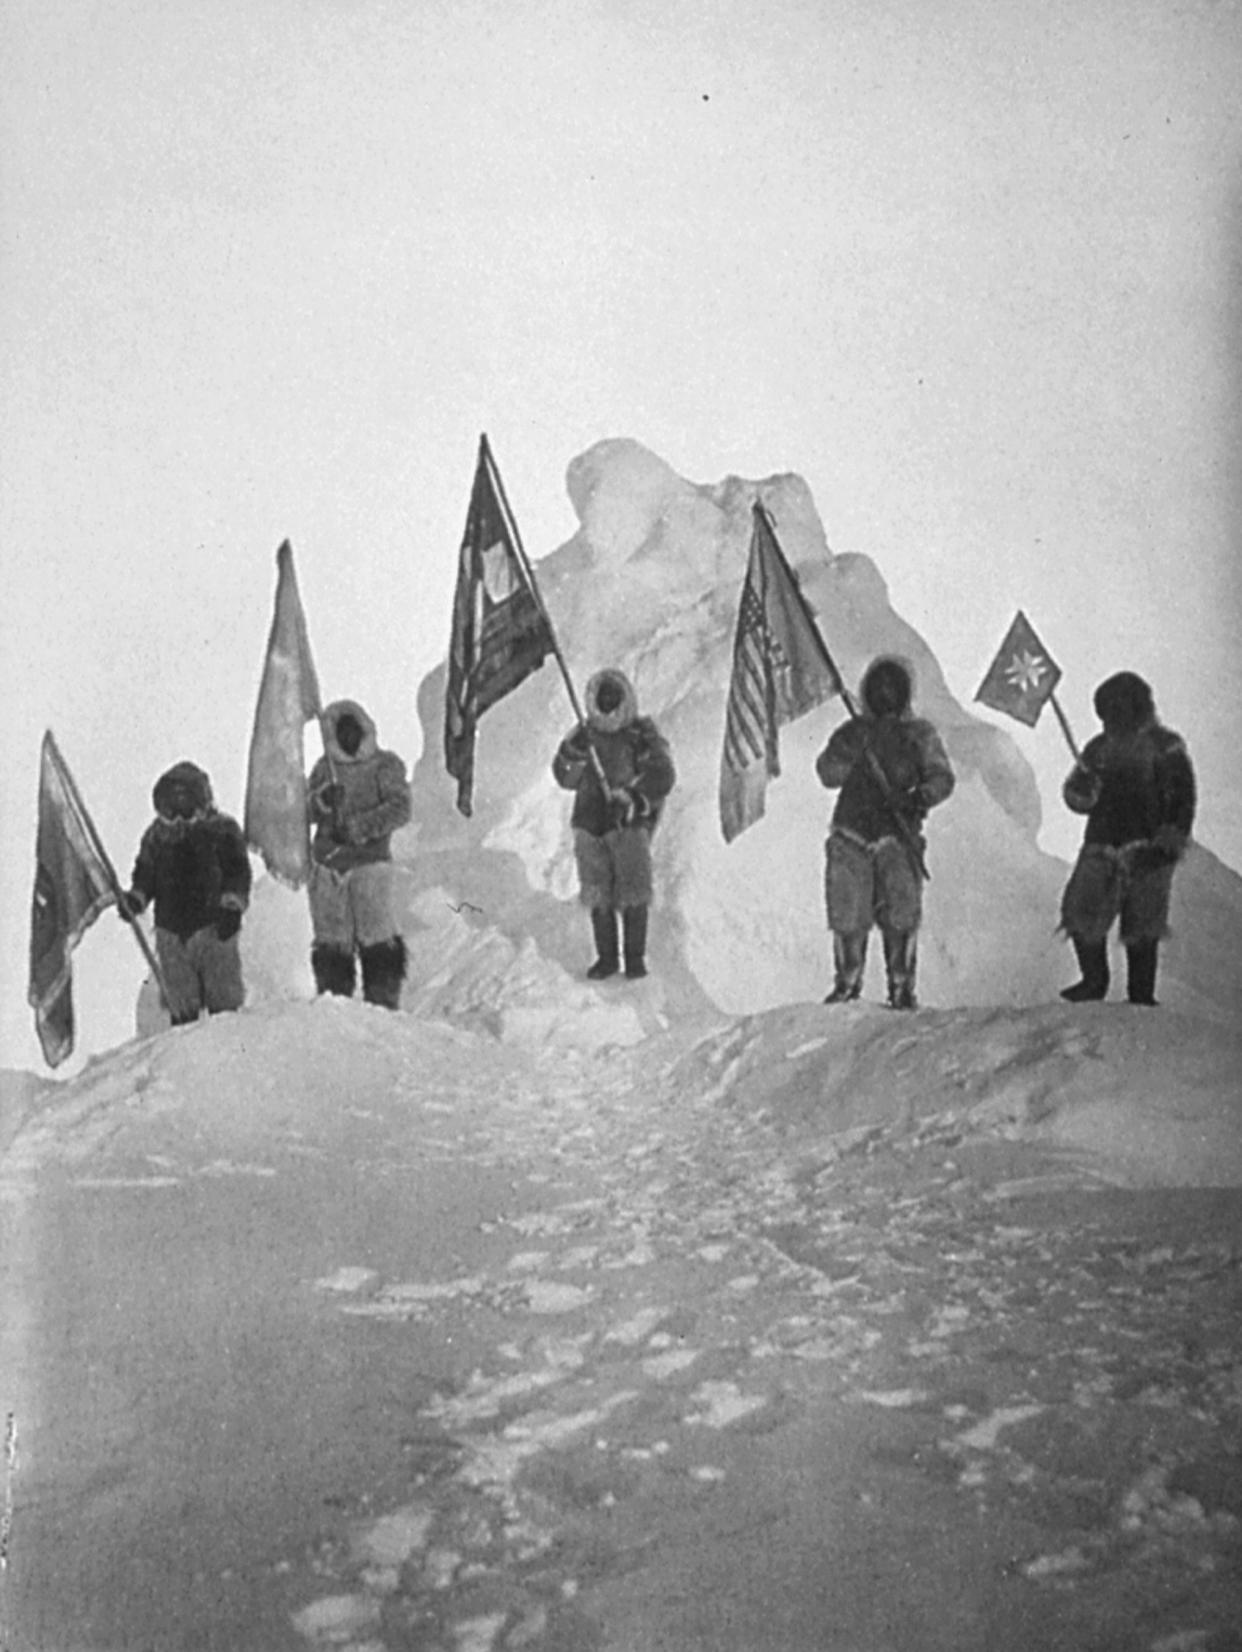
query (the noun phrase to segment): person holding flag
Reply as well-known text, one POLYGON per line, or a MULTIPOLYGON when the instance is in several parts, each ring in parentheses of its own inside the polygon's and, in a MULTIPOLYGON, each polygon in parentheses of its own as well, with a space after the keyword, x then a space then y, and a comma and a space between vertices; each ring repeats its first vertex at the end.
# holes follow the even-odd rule
POLYGON ((317 992, 349 997, 354 993, 359 963, 365 1001, 391 1009, 398 1009, 408 958, 397 915, 390 842, 392 833, 411 819, 411 801, 404 762, 397 754, 379 747, 375 722, 357 701, 342 698, 323 709, 324 754, 313 766, 308 781, 309 818, 313 830, 309 889, 313 936, 311 959, 317 992))
POLYGON ((1063 785, 1063 798, 1070 811, 1087 816, 1082 847, 1062 897, 1061 927, 1074 944, 1082 979, 1060 993, 1070 1003, 1105 999, 1110 982, 1107 940, 1113 921, 1120 919, 1120 936, 1127 955, 1127 997, 1133 1005, 1154 1006, 1159 943, 1166 934, 1173 873, 1188 844, 1196 808, 1196 782, 1192 763, 1182 738, 1158 722, 1151 687, 1137 674, 1122 670, 1098 685, 1093 704, 1103 731, 1088 742, 1063 785))
POLYGON ((903 1010, 918 1007, 915 993, 917 936, 922 917, 923 841, 919 828, 928 811, 944 802, 954 790, 955 776, 940 736, 930 722, 912 714, 913 670, 906 660, 889 654, 875 659, 863 675, 860 712, 835 730, 815 764, 822 785, 840 791, 826 845, 825 896, 834 952, 834 985, 824 1002, 832 1004, 857 1000, 861 993, 870 929, 878 923, 883 939, 890 1007, 903 1010))
POLYGON ((173 1026, 194 1022, 204 1009, 210 1014, 238 1010, 245 1000, 238 938, 251 887, 251 868, 241 828, 235 819, 216 808, 208 775, 191 761, 176 763, 155 782, 152 800, 157 814, 142 836, 128 891, 117 897, 121 919, 132 924, 150 903, 154 903, 156 953, 162 971, 162 994, 173 1026))
POLYGON ((648 914, 653 892, 651 843, 665 800, 675 784, 675 768, 668 744, 652 719, 639 715, 635 692, 625 673, 610 667, 591 676, 586 689, 586 718, 560 743, 551 768, 557 784, 575 793, 571 821, 582 903, 589 908, 597 957, 586 973, 591 980, 605 979, 618 973, 623 958, 627 979, 645 977, 648 914), (618 913, 623 935, 618 939, 618 913))

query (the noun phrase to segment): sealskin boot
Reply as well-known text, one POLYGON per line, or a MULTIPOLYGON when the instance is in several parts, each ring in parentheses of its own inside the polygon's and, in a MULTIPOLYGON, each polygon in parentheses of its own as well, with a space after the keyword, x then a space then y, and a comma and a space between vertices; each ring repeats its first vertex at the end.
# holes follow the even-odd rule
POLYGON ((912 1010, 916 1008, 915 983, 917 959, 917 932, 885 931, 883 936, 888 984, 888 1001, 891 1008, 901 1010, 912 1010))
POLYGON ((1127 997, 1131 1004, 1153 1007, 1157 1005, 1155 994, 1159 944, 1157 940, 1151 939, 1129 944, 1126 948, 1127 956, 1127 997))
POLYGON ((833 988, 824 999, 825 1005, 856 1001, 860 997, 867 953, 867 933, 849 934, 833 931, 834 968, 835 980, 833 988))
POLYGON ((592 928, 597 957, 587 972, 588 979, 599 980, 608 978, 616 974, 619 968, 619 952, 617 914, 612 908, 591 908, 592 928))
POLYGON ((398 936, 388 941, 360 948, 360 956, 364 998, 367 1002, 393 1010, 399 1009, 401 991, 405 978, 407 957, 404 939, 398 936))
POLYGON ((1060 992, 1062 999, 1071 1003, 1103 1000, 1106 996, 1110 979, 1106 941, 1087 941, 1073 935, 1072 940, 1081 973, 1080 981, 1060 992))
POLYGON ((311 960, 317 992, 352 997, 355 987, 355 959, 352 951, 327 943, 317 943, 312 947, 311 960))
POLYGON ((624 958, 626 978, 631 980, 645 977, 648 973, 645 962, 645 954, 648 925, 648 908, 644 905, 624 907, 623 913, 624 958))

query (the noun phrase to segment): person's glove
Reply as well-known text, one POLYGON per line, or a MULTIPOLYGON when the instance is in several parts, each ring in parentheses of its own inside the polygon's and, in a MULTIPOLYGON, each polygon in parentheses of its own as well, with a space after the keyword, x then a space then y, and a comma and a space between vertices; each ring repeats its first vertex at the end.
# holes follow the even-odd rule
POLYGON ((220 909, 215 922, 215 931, 218 938, 223 941, 229 940, 238 934, 242 921, 242 912, 234 907, 225 906, 220 909))
POLYGON ((137 891, 132 889, 118 894, 117 899, 117 906, 118 914, 125 923, 133 923, 145 908, 146 902, 144 897, 137 891))
POLYGON ((612 789, 609 804, 610 820, 614 829, 642 824, 650 815, 651 807, 648 799, 641 793, 631 787, 617 787, 612 789))
POLYGON ((588 733, 584 725, 580 725, 562 742, 560 755, 563 762, 573 764, 589 762, 591 746, 588 733))
POLYGON ((323 816, 334 816, 343 804, 345 793, 342 783, 329 781, 318 787, 313 794, 313 799, 317 809, 323 816))
POLYGON ((921 785, 913 785, 903 789, 897 796, 898 809, 905 818, 915 824, 921 823, 926 816, 928 809, 921 785))
POLYGON ((1186 836, 1179 828, 1167 822, 1158 828, 1151 841, 1151 849, 1159 864, 1174 864, 1181 859, 1186 847, 1186 836))
POLYGON ((1098 773, 1077 763, 1066 784, 1065 791, 1084 812, 1090 812, 1098 803, 1102 789, 1102 780, 1098 773))

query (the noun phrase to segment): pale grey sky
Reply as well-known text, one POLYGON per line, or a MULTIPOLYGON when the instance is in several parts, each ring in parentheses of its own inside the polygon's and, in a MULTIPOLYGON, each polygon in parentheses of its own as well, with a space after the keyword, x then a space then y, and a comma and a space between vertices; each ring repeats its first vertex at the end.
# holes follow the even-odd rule
MULTIPOLYGON (((488 430, 531 555, 555 549, 575 528, 562 481, 569 460, 602 436, 633 435, 695 482, 792 470, 808 478, 833 548, 869 553, 967 702, 1017 607, 1024 607, 1066 671, 1060 697, 1081 739, 1092 731, 1091 689, 1121 666, 1149 676, 1164 717, 1188 737, 1203 782, 1202 840, 1242 866, 1242 769, 1235 730, 1242 504, 1242 11, 1206 0, 856 0, 397 4, 387 0, 214 0, 213 5, 10 1, 2 16, 7 86, 0 121, 4 608, 1 658, 11 757, 0 825, 0 1065, 39 1065, 24 996, 39 738, 51 726, 125 875, 161 768, 189 756, 210 770, 221 805, 237 813, 280 539, 292 538, 323 690, 367 702, 386 742, 416 757, 415 687, 446 647, 452 581, 479 430, 488 430)), ((129 1002, 141 972, 133 947, 109 916, 77 956, 83 1046, 124 1035, 90 1009, 96 976, 129 1002)), ((1069 854, 1078 834, 1056 799, 1067 752, 1051 719, 1031 733, 1009 724, 1041 779, 1051 849, 1069 854)))

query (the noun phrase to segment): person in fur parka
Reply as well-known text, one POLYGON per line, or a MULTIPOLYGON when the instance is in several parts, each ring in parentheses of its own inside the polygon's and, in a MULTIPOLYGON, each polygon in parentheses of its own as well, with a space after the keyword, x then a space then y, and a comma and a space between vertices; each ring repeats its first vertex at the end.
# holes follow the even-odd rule
POLYGON ((1196 808, 1196 783, 1192 763, 1181 737, 1158 723, 1151 688, 1139 675, 1123 671, 1108 678, 1095 692, 1094 707, 1104 728, 1086 746, 1063 786, 1063 799, 1072 812, 1087 815, 1082 848, 1062 896, 1061 926, 1074 945, 1082 978, 1060 995, 1070 1003, 1104 999, 1109 987, 1107 936, 1114 920, 1120 918, 1120 936, 1127 953, 1127 997, 1132 1004, 1154 1006, 1159 943, 1166 933, 1173 873, 1188 844, 1196 808))
POLYGON ((358 702, 343 698, 329 705, 321 716, 326 751, 313 767, 308 780, 310 821, 313 829, 310 898, 313 934, 311 960, 317 991, 352 997, 359 963, 365 1000, 388 1008, 397 1009, 406 970, 406 950, 395 910, 395 880, 390 843, 392 833, 410 820, 411 803, 404 762, 397 754, 379 747, 374 721, 358 702))
POLYGON ((243 915, 248 905, 252 874, 243 834, 236 820, 216 809, 208 775, 191 761, 176 763, 157 780, 151 797, 157 816, 144 832, 133 869, 130 888, 118 901, 121 917, 131 922, 153 901, 156 951, 169 1000, 165 1005, 174 1026, 194 1022, 204 1009, 210 1014, 238 1010, 245 999, 238 938, 243 915))
POLYGON ((652 719, 639 715, 635 691, 624 673, 610 667, 591 676, 586 689, 586 724, 577 726, 561 743, 552 762, 556 784, 575 793, 571 819, 582 903, 589 908, 597 957, 586 973, 590 979, 603 979, 618 973, 623 955, 626 978, 635 979, 647 975, 645 958, 652 879, 651 839, 676 776, 669 746, 652 719), (618 913, 623 937, 618 940, 618 913))
POLYGON ((826 845, 825 889, 828 923, 833 935, 835 985, 824 1001, 833 1005, 860 997, 870 928, 878 923, 883 939, 890 1006, 900 1009, 916 1008, 917 933, 922 916, 922 874, 893 814, 897 809, 911 838, 922 848, 919 828, 928 811, 949 798, 956 780, 941 739, 931 723, 912 714, 913 670, 908 660, 888 654, 871 662, 861 683, 861 713, 836 729, 815 764, 822 785, 840 789, 826 845), (883 787, 875 772, 877 765, 887 783, 883 787))

